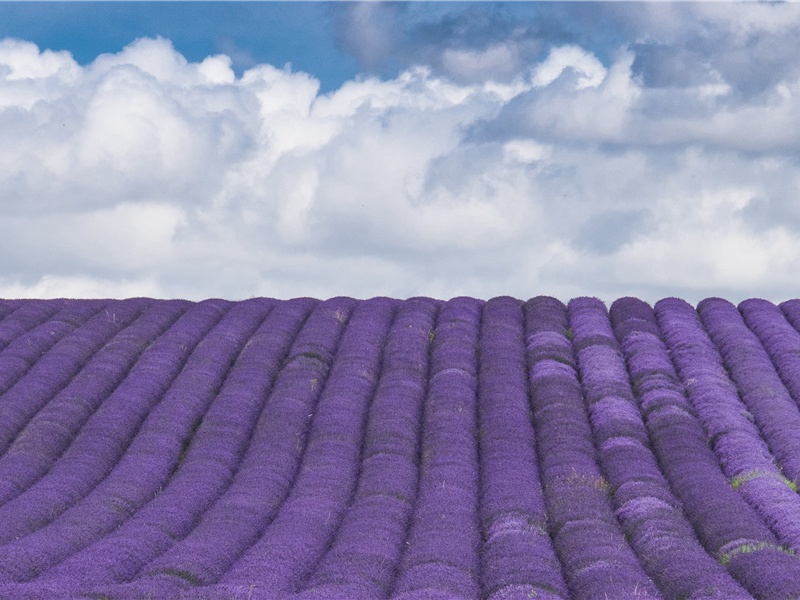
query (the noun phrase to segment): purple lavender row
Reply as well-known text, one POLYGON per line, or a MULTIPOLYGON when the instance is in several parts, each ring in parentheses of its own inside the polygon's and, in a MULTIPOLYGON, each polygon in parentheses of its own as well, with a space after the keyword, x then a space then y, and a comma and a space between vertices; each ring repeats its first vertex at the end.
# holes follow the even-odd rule
POLYGON ((782 384, 790 394, 795 404, 800 403, 800 333, 794 328, 780 308, 765 300, 755 299, 748 299, 739 304, 738 308, 748 328, 756 335, 767 352, 780 378, 782 384))
POLYGON ((575 600, 604 598, 661 598, 659 592, 640 564, 624 538, 613 512, 609 495, 610 488, 599 468, 591 430, 578 376, 571 342, 566 307, 555 298, 537 297, 525 303, 527 361, 540 470, 549 519, 548 526, 572 596, 575 600))
MULTIPOLYGON (((800 403, 800 335, 779 308, 766 300, 752 299, 740 303, 739 309, 748 328, 756 334, 778 373, 780 384, 785 387, 777 390, 776 394, 795 407, 800 403)), ((787 494, 787 490, 781 490, 779 495, 787 500, 784 506, 780 507, 779 514, 790 516, 782 526, 787 532, 782 538, 797 551, 800 535, 800 498, 794 493, 787 494)), ((781 475, 776 478, 774 473, 756 470, 739 478, 739 484, 751 486, 754 479, 765 477, 778 480, 772 482, 773 486, 779 483, 785 484, 792 492, 797 492, 797 483, 781 475)), ((779 383, 773 379, 772 385, 779 383)))
MULTIPOLYGON (((292 342, 313 305, 312 301, 302 299, 278 303, 258 329, 248 340, 232 333, 227 326, 243 326, 228 320, 225 328, 211 331, 207 348, 201 345, 197 363, 192 365, 194 373, 186 375, 186 384, 191 388, 191 379, 200 379, 201 390, 212 395, 211 404, 190 440, 184 438, 177 460, 177 467, 158 493, 114 531, 49 571, 43 579, 62 581, 65 586, 76 585, 88 588, 132 580, 146 565, 190 534, 205 512, 230 484, 244 453, 274 377, 292 342)), ((161 580, 145 582, 162 597, 178 596, 178 584, 188 582, 177 573, 161 580)), ((227 314, 236 321, 245 318, 244 330, 253 326, 252 316, 233 312, 227 314)), ((182 409, 177 395, 171 404, 176 412, 182 409)), ((139 586, 129 584, 128 590, 144 595, 139 586)))
MULTIPOLYGON (((796 493, 800 463, 790 450, 797 452, 800 446, 796 440, 793 429, 800 421, 796 403, 785 387, 762 343, 746 326, 739 311, 725 301, 706 300, 698 308, 710 334, 720 351, 750 414, 749 419, 755 421, 776 458, 763 456, 732 476, 732 482, 751 502, 782 541, 796 550, 800 549, 800 498, 796 493)), ((765 335, 764 326, 775 323, 758 318, 765 312, 749 310, 750 319, 765 335)), ((785 331, 797 337, 797 333, 783 318, 775 306, 773 316, 777 316, 785 331)), ((751 434, 753 446, 763 441, 751 434)), ((762 308, 766 302, 760 300, 762 308)), ((748 458, 743 456, 742 463, 748 458)))
MULTIPOLYGON (((26 583, 4 584, 0 583, 0 600, 207 600, 295 600, 295 596, 278 595, 241 585, 220 585, 208 586, 173 592, 159 586, 139 587, 128 584, 123 584, 89 588, 66 587, 62 584, 54 583, 26 583)), ((328 600, 352 600, 349 598, 336 598, 332 597, 328 600)))
MULTIPOLYGON (((0 398, 0 453, 4 453, 32 417, 69 383, 85 365, 110 339, 135 320, 149 305, 150 301, 136 299, 115 304, 113 320, 105 310, 85 322, 84 326, 74 331, 61 340, 0 398)), ((3 497, 4 492, 0 492, 0 504, 3 497)), ((4 486, 0 478, 0 489, 4 486)))
MULTIPOLYGON (((737 566, 733 570, 729 560, 725 560, 725 548, 744 539, 776 544, 776 540, 744 498, 732 488, 707 442, 706 434, 693 406, 686 397, 684 387, 674 368, 668 349, 661 338, 661 331, 651 307, 637 299, 627 298, 613 303, 611 310, 612 322, 626 358, 632 382, 661 466, 704 548, 735 576, 748 575, 737 566)), ((746 589, 760 597, 768 597, 769 587, 751 577, 746 589)), ((723 598, 741 597, 733 590, 724 593, 723 580, 717 580, 715 590, 723 590, 723 598)), ((691 337, 677 336, 683 349, 692 345, 691 337)), ((677 318, 672 326, 677 326, 682 323, 677 318)))
POLYGON ((437 302, 426 298, 406 300, 400 305, 387 339, 377 388, 370 408, 364 437, 359 478, 354 498, 344 515, 331 547, 305 583, 306 591, 297 598, 327 600, 384 599, 389 596, 404 544, 417 491, 419 446, 421 435, 421 417, 427 384, 430 338, 438 308, 437 302))
MULTIPOLYGON (((675 474, 674 489, 679 492, 688 486, 695 492, 687 499, 682 498, 685 509, 691 520, 697 519, 691 515, 702 515, 703 523, 695 522, 695 528, 708 551, 716 554, 718 560, 746 588, 757 598, 787 598, 800 596, 800 562, 779 540, 757 515, 772 513, 770 503, 781 488, 789 489, 776 479, 758 476, 738 495, 728 483, 723 491, 707 466, 709 479, 695 479, 691 474, 702 466, 704 444, 696 443, 694 447, 685 448, 686 472, 675 474), (735 499, 743 497, 747 499, 747 504, 735 499), (758 514, 744 508, 752 506, 758 514)), ((751 472, 753 464, 769 465, 769 454, 754 425, 747 419, 736 389, 728 378, 717 352, 692 307, 682 300, 666 299, 656 303, 654 312, 671 360, 685 387, 685 392, 705 431, 705 435, 729 481, 738 474, 751 472)))
POLYGON ((50 523, 94 488, 115 464, 133 432, 163 391, 163 379, 169 380, 174 373, 169 360, 169 349, 160 338, 139 362, 146 362, 150 355, 151 368, 129 371, 132 362, 136 361, 142 351, 183 313, 187 306, 182 303, 165 303, 160 307, 156 304, 129 328, 115 337, 113 350, 106 346, 76 378, 37 414, 22 434, 28 436, 12 444, 2 465, 17 480, 37 480, 26 491, 0 507, 0 518, 10 524, 0 532, 0 542, 15 541, 0 550, 0 579, 10 575, 14 580, 27 580, 44 568, 57 552, 56 547, 65 548, 69 543, 63 533, 56 536, 49 530, 32 533, 50 523), (29 546, 39 549, 39 539, 48 540, 49 551, 31 562, 15 558, 29 546), (38 461, 15 461, 17 457, 28 458, 32 454, 38 461))
POLYGON ((800 481, 800 438, 796 434, 800 427, 800 412, 780 379, 766 351, 755 334, 747 328, 740 313, 734 305, 723 299, 706 299, 699 304, 697 310, 711 339, 719 350, 725 365, 742 399, 786 476, 795 482, 800 481))
MULTIPOLYGON (((90 588, 71 588, 55 583, 0 584, 0 600, 301 600, 297 594, 284 595, 258 589, 249 585, 221 584, 177 591, 167 591, 163 587, 155 585, 145 587, 127 584, 90 588)), ((352 596, 324 596, 325 600, 355 600, 352 596)), ((452 600, 443 596, 435 598, 420 596, 414 600, 452 600)))
POLYGON ((19 308, 23 304, 27 302, 31 302, 30 300, 18 299, 0 299, 0 322, 13 312, 19 308))
MULTIPOLYGON (((82 425, 121 382, 132 365, 147 345, 165 330, 186 307, 182 304, 171 304, 162 308, 154 302, 144 313, 125 329, 119 332, 93 356, 85 364, 65 386, 57 391, 29 420, 0 460, 0 475, 7 485, 0 487, 2 500, 7 503, 32 485, 51 469, 53 464, 72 441, 82 425)), ((32 372, 5 396, 17 398, 22 387, 38 374, 32 372)), ((88 332, 83 328, 63 341, 81 343, 76 338, 88 332)), ((4 532, 0 532, 0 542, 10 538, 4 532)), ((57 344, 54 351, 65 352, 61 344, 57 344)), ((86 328, 97 321, 92 318, 86 328)))
POLYGON ((162 494, 140 513, 127 543, 137 550, 135 570, 126 572, 124 579, 133 581, 131 587, 160 588, 163 595, 179 595, 179 589, 210 583, 239 556, 230 552, 231 541, 241 544, 235 535, 243 533, 246 537, 241 552, 259 535, 259 529, 252 527, 253 520, 268 516, 272 507, 279 504, 294 479, 305 445, 309 423, 353 303, 350 299, 338 298, 316 304, 303 299, 279 304, 255 338, 239 358, 242 366, 225 385, 203 421, 176 476, 162 494), (234 531, 212 544, 203 544, 208 530, 218 528, 215 506, 221 500, 242 506, 224 526, 234 531), (193 557, 197 564, 183 564, 178 569, 162 566, 183 557, 199 545, 203 549, 193 557), (254 496, 246 495, 250 484, 260 482, 262 490, 254 496), (143 532, 151 545, 142 547, 137 543, 143 532), (207 520, 202 516, 209 510, 214 511, 207 520), (240 527, 238 519, 245 519, 245 528, 240 527))
MULTIPOLYGON (((355 488, 367 410, 375 389, 383 345, 394 315, 396 302, 385 297, 355 303, 338 349, 332 359, 333 364, 314 413, 302 463, 291 490, 262 534, 222 576, 221 581, 228 583, 250 583, 273 592, 292 592, 302 588, 304 578, 312 571, 328 547, 355 488)), ((225 533, 218 529, 215 535, 225 539, 225 533)), ((305 384, 312 387, 322 384, 312 381, 305 384)), ((343 312, 340 318, 344 321, 349 316, 343 312)), ((254 504, 254 497, 243 499, 254 504)))
POLYGON ((483 309, 480 344, 479 401, 479 433, 481 468, 481 527, 483 542, 481 549, 482 569, 482 597, 491 600, 531 597, 545 599, 568 598, 569 594, 547 527, 547 513, 538 469, 536 447, 530 413, 526 367, 523 311, 521 301, 510 298, 496 298, 489 301, 483 309))
POLYGON ((0 349, 4 349, 17 338, 49 319, 58 311, 66 306, 67 300, 29 300, 21 302, 15 306, 10 306, 11 310, 5 312, 0 323, 0 349))
POLYGON ((0 351, 0 394, 4 393, 23 377, 27 371, 59 341, 67 335, 83 326, 85 322, 103 309, 104 304, 100 302, 71 301, 64 304, 62 308, 41 323, 15 337, 11 342, 0 351))
MULTIPOLYGON (((125 381, 92 417, 65 456, 72 455, 73 461, 86 467, 66 467, 62 480, 72 473, 71 488, 96 486, 82 498, 71 503, 70 508, 54 521, 10 546, 12 552, 26 552, 35 557, 27 569, 29 573, 38 574, 93 543, 118 527, 135 511, 157 494, 177 462, 181 449, 181 438, 190 435, 192 423, 203 414, 192 405, 205 404, 196 386, 187 387, 184 383, 195 383, 197 378, 180 377, 186 374, 185 363, 195 347, 219 320, 228 307, 226 302, 213 300, 193 305, 180 319, 145 352, 125 381), (73 449, 83 446, 83 456, 73 449), (179 405, 169 411, 170 403, 179 405)), ((265 307, 259 306, 260 302, 249 301, 238 306, 238 319, 229 319, 224 342, 242 345, 264 317, 265 307)), ((215 349, 223 360, 228 349, 224 347, 215 349)), ((15 568, 22 569, 27 561, 17 561, 15 568)), ((226 364, 227 368, 235 356, 234 348, 226 364)))
POLYGON ((393 598, 409 600, 425 597, 425 593, 449 594, 451 598, 474 599, 480 597, 480 544, 478 495, 479 473, 477 441, 477 398, 478 348, 482 302, 469 298, 455 298, 442 306, 433 335, 428 392, 424 408, 419 487, 410 527, 393 592, 393 598))
POLYGON ((701 321, 705 321, 710 340, 716 345, 738 389, 734 400, 745 425, 733 435, 727 433, 718 440, 720 448, 727 444, 726 452, 722 454, 723 462, 732 484, 753 505, 781 542, 788 544, 796 551, 800 547, 800 498, 796 493, 796 484, 785 477, 782 466, 791 477, 800 466, 800 462, 783 448, 782 444, 798 450, 800 446, 794 439, 793 431, 787 429, 784 424, 800 424, 800 414, 794 401, 788 394, 758 338, 746 327, 738 310, 727 301, 708 299, 698 305, 701 321), (752 368, 758 369, 758 373, 753 373, 752 368))
POLYGON ((792 300, 788 300, 780 304, 779 307, 786 318, 795 330, 800 331, 800 299, 796 299, 792 300))
MULTIPOLYGON (((571 301, 568 307, 582 384, 589 407, 591 422, 603 472, 612 489, 616 514, 629 541, 646 571, 656 583, 665 598, 716 598, 720 600, 744 599, 751 597, 701 545, 659 465, 670 462, 673 456, 668 452, 655 456, 650 441, 652 437, 659 441, 659 431, 647 414, 647 426, 643 419, 642 408, 634 396, 624 357, 611 325, 605 305, 597 299, 579 298, 571 301)), ((618 322, 628 306, 624 300, 615 303, 611 309, 618 322)), ((641 383, 641 373, 636 371, 635 380, 641 383)), ((656 449, 675 450, 659 444, 656 449)))
MULTIPOLYGON (((5 396, 0 409, 5 408, 14 415, 0 426, 9 441, 13 433, 19 432, 0 458, 0 502, 6 503, 0 510, 0 519, 16 512, 17 508, 8 508, 9 503, 45 475, 72 440, 83 423, 114 390, 138 356, 186 307, 182 304, 159 305, 154 303, 137 319, 138 309, 133 306, 124 306, 125 323, 132 317, 136 320, 126 328, 116 333, 112 341, 98 348, 115 326, 109 327, 105 312, 88 321, 86 325, 65 338, 20 381, 5 396), (79 363, 73 358, 80 355, 79 363)), ((33 530, 20 528, 42 526, 39 520, 0 531, 0 543, 33 530)), ((52 506, 52 512, 59 514, 66 507, 52 506)), ((17 502, 24 509, 30 501, 17 502)))
MULTIPOLYGON (((152 592, 157 597, 164 597, 165 594, 170 595, 173 592, 168 592, 163 586, 148 585, 149 582, 144 582, 141 587, 132 585, 128 586, 114 586, 103 588, 98 588, 97 594, 106 592, 116 598, 135 598, 139 599, 152 592)), ((242 598, 258 598, 267 597, 259 590, 254 590, 248 586, 215 586, 210 588, 206 587, 198 588, 199 597, 207 598, 214 597, 226 598, 226 600, 233 597, 242 598), (228 593, 228 590, 238 590, 243 587, 244 591, 235 596, 228 593), (218 593, 213 590, 225 590, 218 593)), ((120 538, 111 541, 105 548, 110 551, 122 543, 123 546, 119 553, 131 555, 134 543, 140 543, 147 546, 147 540, 141 541, 141 534, 148 531, 140 528, 135 536, 132 537, 137 541, 130 540, 127 544, 120 538)), ((264 416, 277 417, 274 419, 263 420, 263 424, 271 427, 273 433, 283 433, 286 428, 287 419, 283 419, 279 409, 276 414, 267 415, 265 410, 264 416)), ((297 352, 296 356, 314 353, 324 350, 319 343, 306 343, 294 348, 297 352), (306 353, 301 351, 306 349, 306 353)), ((165 500, 164 506, 172 508, 176 504, 185 497, 185 493, 177 492, 170 500, 166 497, 171 488, 167 488, 160 498, 165 500)), ((266 448, 259 461, 262 471, 266 467, 275 462, 275 453, 270 451, 270 448, 266 448)), ((290 383, 286 386, 293 397, 285 400, 291 404, 290 409, 296 406, 294 399, 297 389, 303 389, 295 383, 290 383)), ((299 436, 292 436, 291 431, 286 436, 293 451, 296 451, 296 444, 303 445, 299 436)), ((141 515, 147 526, 153 525, 159 526, 153 523, 157 515, 155 510, 145 515, 141 515)), ((187 597, 194 597, 191 590, 179 592, 187 597)), ((320 323, 310 327, 312 333, 318 331, 320 323)), ((272 350, 276 344, 267 344, 264 348, 272 350)), ((93 557, 96 560, 102 560, 102 552, 93 557)), ((337 320, 342 316, 339 309, 335 313, 337 320)), ((301 415, 304 419, 306 410, 300 407, 299 412, 304 413, 301 415)), ((186 462, 189 462, 192 452, 191 447, 186 462)), ((166 529, 167 523, 162 523, 162 526, 166 529)), ((304 381, 308 382, 308 377, 306 374, 304 381)), ((10 593, 15 594, 20 590, 15 590, 10 593)), ((237 521, 228 522, 229 526, 237 521)), ((269 331, 276 329, 273 323, 273 327, 269 331)), ((152 534, 148 540, 152 542, 152 534)), ((174 594, 172 595, 177 595, 177 591, 173 590, 174 594)), ((255 348, 258 344, 255 344, 251 347, 255 348)), ((173 512, 168 518, 176 514, 173 512)), ((45 591, 45 597, 49 597, 45 591)), ((195 493, 200 490, 194 490, 195 493)), ((178 511, 179 516, 182 513, 178 511)), ((325 322, 321 325, 325 326, 325 322)), ((173 523, 170 519, 169 523, 173 523)))

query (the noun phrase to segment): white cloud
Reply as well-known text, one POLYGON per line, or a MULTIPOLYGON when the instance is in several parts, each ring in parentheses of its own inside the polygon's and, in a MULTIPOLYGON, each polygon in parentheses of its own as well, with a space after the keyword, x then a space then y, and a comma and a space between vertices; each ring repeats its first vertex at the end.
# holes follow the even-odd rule
POLYGON ((115 278, 101 279, 97 277, 75 276, 58 276, 44 275, 31 284, 0 279, 0 297, 7 298, 41 299, 54 298, 83 298, 87 299, 104 298, 157 297, 162 293, 161 287, 155 281, 147 279, 133 280, 115 278))
POLYGON ((597 87, 602 83, 606 76, 607 72, 604 66, 595 56, 579 47, 571 46, 563 46, 552 49, 546 60, 536 67, 533 78, 533 84, 538 87, 547 86, 561 76, 566 70, 570 70, 577 75, 576 88, 581 89, 597 87))
POLYGON ((67 51, 55 52, 50 50, 40 51, 36 45, 26 41, 11 39, 0 40, 0 65, 2 65, 6 81, 12 81, 46 79, 55 77, 63 81, 74 80, 80 68, 67 51))
POLYGON ((443 78, 424 67, 409 68, 394 79, 358 78, 323 96, 313 76, 260 64, 236 78, 225 55, 190 63, 164 39, 145 39, 81 67, 66 53, 53 53, 18 40, 0 40, 0 258, 0 296, 151 296, 190 297, 428 295, 598 295, 609 298, 633 292, 651 300, 669 293, 696 299, 718 289, 726 295, 792 295, 800 218, 793 196, 800 178, 792 153, 797 151, 800 80, 786 77, 767 94, 733 103, 730 83, 717 71, 693 88, 647 88, 633 73, 634 51, 621 48, 606 65, 588 50, 572 45, 555 48, 524 77, 492 79, 491 71, 517 56, 511 46, 445 53, 451 73, 462 68, 462 79, 443 78))
POLYGON ((506 161, 526 163, 532 163, 549 158, 552 154, 552 145, 545 145, 532 140, 522 139, 514 139, 504 144, 503 148, 506 161))

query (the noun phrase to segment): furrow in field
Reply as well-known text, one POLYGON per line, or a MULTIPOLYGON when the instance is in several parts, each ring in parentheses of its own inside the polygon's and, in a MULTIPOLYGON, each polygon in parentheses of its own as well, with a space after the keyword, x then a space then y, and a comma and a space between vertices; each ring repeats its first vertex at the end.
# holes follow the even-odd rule
POLYGON ((748 328, 755 333, 764 348, 767 352, 783 384, 795 403, 800 407, 800 333, 793 327, 779 307, 767 301, 759 299, 750 299, 740 303, 738 308, 748 328))
MULTIPOLYGON (((102 464, 101 457, 111 466, 95 488, 52 523, 20 541, 27 548, 37 548, 38 561, 42 567, 50 567, 109 534, 159 492, 179 460, 182 444, 191 434, 192 425, 199 419, 218 385, 206 390, 197 386, 198 381, 192 374, 194 350, 230 307, 223 301, 207 301, 194 305, 145 352, 116 394, 105 403, 76 440, 77 445, 83 435, 92 440, 111 438, 117 443, 100 448, 95 444, 86 446, 84 465, 97 457, 89 471, 97 472, 102 464)), ((222 337, 233 348, 217 346, 214 350, 219 369, 224 376, 239 348, 263 318, 267 308, 249 302, 235 305, 233 318, 227 320, 228 326, 222 337)), ((73 562, 72 566, 86 578, 86 572, 73 562)))
POLYGON ((68 304, 63 300, 40 300, 38 301, 23 301, 10 306, 6 305, 0 324, 0 349, 4 349, 15 340, 47 320, 68 304))
POLYGON ((800 427, 800 412, 779 377, 767 353, 754 333, 748 329, 736 307, 726 300, 710 298, 699 303, 697 311, 712 341, 719 351, 726 369, 738 390, 739 395, 768 446, 773 459, 788 479, 800 482, 800 438, 796 435, 800 427))
MULTIPOLYGON (((0 570, 16 580, 30 580, 54 561, 63 558, 71 552, 77 539, 91 537, 92 526, 87 528, 83 519, 70 527, 69 518, 59 519, 64 511, 74 512, 81 501, 114 467, 140 424, 181 366, 184 355, 171 356, 181 340, 179 336, 165 333, 188 307, 186 303, 164 303, 145 314, 127 329, 114 338, 116 344, 106 346, 87 369, 37 414, 22 434, 27 434, 23 444, 17 439, 5 456, 29 455, 45 448, 48 452, 38 465, 42 473, 37 473, 30 464, 24 474, 32 480, 34 475, 41 476, 21 494, 0 507, 0 518, 10 523, 0 534, 0 540, 11 543, 0 549, 0 570)), ((203 331, 193 326, 192 337, 203 331)), ((100 515, 94 512, 95 526, 100 515)))
MULTIPOLYGON (((50 521, 78 497, 63 488, 65 484, 60 482, 54 486, 47 482, 55 480, 50 472, 56 466, 70 478, 69 469, 80 469, 80 465, 71 463, 76 451, 66 452, 83 426, 121 384, 141 354, 187 307, 182 303, 154 303, 127 327, 101 348, 69 382, 38 409, 8 447, 0 463, 0 495, 5 505, 0 508, 0 520, 13 515, 15 525, 0 532, 0 541, 6 541, 28 533, 50 521), (46 498, 51 490, 57 497, 46 498)), ((31 378, 27 376, 11 392, 18 392, 31 378)), ((82 481, 72 481, 67 487, 74 483, 80 488, 82 481)), ((64 341, 72 341, 75 336, 71 335, 64 341)), ((19 397, 19 404, 24 403, 24 398, 19 397)))

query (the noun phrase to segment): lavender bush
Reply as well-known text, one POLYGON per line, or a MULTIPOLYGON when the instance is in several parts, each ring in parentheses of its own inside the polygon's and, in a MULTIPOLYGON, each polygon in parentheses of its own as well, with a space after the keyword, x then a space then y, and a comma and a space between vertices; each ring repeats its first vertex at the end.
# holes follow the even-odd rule
POLYGON ((631 297, 606 304, 582 297, 566 304, 544 296, 524 301, 513 298, 311 299, 185 300, 0 300, 0 600, 180 600, 404 600, 795 599, 800 597, 800 501, 797 493, 800 411, 800 302, 704 300, 697 309, 678 299, 664 299, 653 306, 631 297))

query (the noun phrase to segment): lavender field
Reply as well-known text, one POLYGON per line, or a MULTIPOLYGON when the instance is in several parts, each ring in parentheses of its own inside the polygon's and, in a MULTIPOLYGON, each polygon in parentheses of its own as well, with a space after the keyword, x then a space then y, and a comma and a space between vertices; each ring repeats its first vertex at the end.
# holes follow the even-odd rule
POLYGON ((776 305, 752 298, 737 306, 713 297, 693 306, 673 297, 651 305, 626 297, 607 305, 596 299, 497 298, 487 301, 463 297, 445 301, 426 298, 247 300, 0 300, 0 599, 417 600, 800 599, 800 342, 800 299, 776 305))

